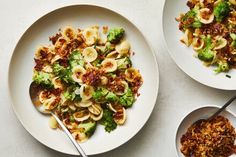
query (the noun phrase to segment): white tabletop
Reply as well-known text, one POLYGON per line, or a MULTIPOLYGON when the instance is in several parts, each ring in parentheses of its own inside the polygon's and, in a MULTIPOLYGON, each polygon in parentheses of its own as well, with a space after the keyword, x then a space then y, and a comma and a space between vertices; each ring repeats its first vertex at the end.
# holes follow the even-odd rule
MULTIPOLYGON (((0 156, 17 157, 29 156, 40 157, 65 157, 69 156, 54 151, 41 144, 32 137, 22 126, 13 112, 7 90, 7 71, 11 55, 16 44, 23 32, 37 19, 46 13, 59 7, 67 5, 83 3, 100 5, 114 10, 125 16, 138 26, 143 32, 153 47, 156 52, 159 65, 160 75, 160 85, 159 94, 156 106, 149 120, 142 130, 132 139, 122 146, 112 151, 94 157, 142 157, 146 156, 153 157, 175 157, 175 134, 177 127, 184 115, 195 108, 209 104, 221 105, 231 96, 236 92, 234 91, 223 91, 207 87, 193 80, 178 68, 171 58, 166 49, 163 38, 161 25, 164 0, 131 0, 127 1, 107 0, 72 0, 68 1, 58 0, 26 0, 22 1, 12 0, 1 0, 0 3, 0 68, 0 147, 0 156)), ((236 103, 231 108, 236 113, 236 103)))

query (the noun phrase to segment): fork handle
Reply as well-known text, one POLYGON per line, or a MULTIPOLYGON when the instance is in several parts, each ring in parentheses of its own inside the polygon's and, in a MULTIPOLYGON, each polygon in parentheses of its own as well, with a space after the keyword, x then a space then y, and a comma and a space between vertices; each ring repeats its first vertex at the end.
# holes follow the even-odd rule
POLYGON ((50 114, 56 119, 56 120, 60 126, 72 142, 73 144, 79 152, 82 157, 87 157, 87 156, 82 148, 77 142, 69 131, 59 118, 53 113, 50 114))

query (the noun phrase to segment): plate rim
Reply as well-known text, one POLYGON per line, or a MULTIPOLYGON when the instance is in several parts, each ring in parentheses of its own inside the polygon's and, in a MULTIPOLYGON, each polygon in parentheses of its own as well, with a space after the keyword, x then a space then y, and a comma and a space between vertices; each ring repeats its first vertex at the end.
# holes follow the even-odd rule
POLYGON ((168 52, 168 53, 171 57, 177 67, 189 77, 193 80, 194 80, 199 83, 207 87, 212 87, 210 88, 216 89, 228 91, 232 91, 236 90, 236 88, 224 87, 221 86, 219 87, 212 84, 210 84, 204 81, 200 80, 195 76, 191 75, 190 72, 187 71, 184 67, 185 66, 183 66, 178 63, 177 62, 172 51, 170 50, 169 45, 167 41, 166 36, 164 25, 165 22, 163 21, 165 20, 164 16, 166 11, 167 3, 168 0, 165 0, 164 6, 162 11, 162 15, 161 19, 162 17, 161 23, 162 21, 161 27, 162 25, 162 33, 164 41, 164 44, 168 52))
POLYGON ((7 90, 10 101, 11 107, 13 110, 18 120, 26 131, 35 139, 41 144, 53 150, 64 154, 73 155, 79 155, 79 152, 73 153, 69 152, 65 152, 54 148, 48 145, 44 142, 42 141, 38 138, 34 136, 33 135, 30 131, 30 130, 24 123, 16 109, 12 98, 12 91, 10 88, 10 73, 12 65, 12 59, 16 50, 17 47, 29 29, 39 21, 44 18, 53 13, 54 12, 68 8, 73 7, 94 7, 114 13, 131 23, 137 30, 141 35, 146 42, 151 51, 150 52, 153 57, 155 66, 156 72, 157 83, 155 88, 156 88, 154 104, 151 111, 148 116, 148 117, 145 122, 141 127, 140 129, 136 130, 132 136, 123 142, 122 142, 115 147, 111 149, 103 151, 101 151, 98 153, 91 153, 86 155, 95 155, 104 153, 109 152, 125 144, 138 134, 143 128, 147 123, 150 118, 152 113, 154 109, 157 104, 157 100, 159 92, 160 77, 159 66, 157 60, 157 56, 156 52, 151 44, 144 35, 140 28, 133 22, 128 18, 117 11, 116 11, 112 9, 107 6, 103 6, 98 4, 82 3, 80 4, 72 4, 60 6, 55 8, 51 9, 45 13, 43 13, 34 19, 32 23, 25 28, 21 34, 20 34, 16 44, 11 52, 10 59, 8 63, 7 80, 7 90))

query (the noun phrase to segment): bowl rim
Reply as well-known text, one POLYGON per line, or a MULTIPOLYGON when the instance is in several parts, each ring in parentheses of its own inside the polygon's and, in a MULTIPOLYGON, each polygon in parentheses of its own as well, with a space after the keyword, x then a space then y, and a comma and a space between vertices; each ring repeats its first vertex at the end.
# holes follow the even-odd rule
POLYGON ((24 123, 16 109, 13 102, 12 96, 12 92, 10 89, 10 73, 12 65, 12 59, 16 50, 17 47, 22 39, 30 28, 34 25, 39 21, 54 12, 68 8, 73 7, 93 7, 109 11, 121 17, 126 20, 134 26, 146 42, 151 51, 150 52, 153 57, 156 71, 156 76, 155 76, 157 81, 156 86, 155 98, 153 107, 146 120, 143 126, 138 130, 129 138, 115 147, 111 149, 99 152, 100 153, 91 153, 87 155, 95 155, 104 153, 109 152, 125 144, 138 134, 147 123, 154 109, 157 104, 157 100, 159 92, 160 77, 159 66, 157 60, 157 55, 155 50, 154 50, 152 45, 147 39, 144 35, 140 28, 138 27, 136 23, 131 20, 117 11, 116 11, 112 9, 107 6, 103 6, 98 4, 82 3, 80 4, 69 4, 61 6, 51 9, 45 13, 43 13, 34 19, 34 20, 30 25, 26 26, 26 29, 20 34, 18 39, 10 56, 10 60, 8 64, 7 85, 8 89, 7 90, 9 97, 11 106, 17 118, 20 122, 24 129, 35 139, 40 143, 45 146, 53 150, 64 154, 73 155, 79 155, 79 152, 74 153, 61 151, 50 146, 45 143, 38 138, 34 136, 33 135, 29 130, 30 130, 24 123))

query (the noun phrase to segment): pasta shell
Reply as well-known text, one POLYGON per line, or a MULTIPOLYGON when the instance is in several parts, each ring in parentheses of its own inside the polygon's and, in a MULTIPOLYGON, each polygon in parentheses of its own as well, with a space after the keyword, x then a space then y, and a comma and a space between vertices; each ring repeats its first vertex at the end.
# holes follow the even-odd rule
POLYGON ((67 40, 62 37, 58 38, 58 40, 56 42, 54 47, 56 48, 54 49, 65 49, 67 45, 67 40))
POLYGON ((58 124, 56 120, 52 115, 49 120, 49 125, 52 129, 56 129, 58 126, 58 124))
POLYGON ((43 67, 42 71, 46 72, 47 73, 51 73, 53 70, 51 66, 49 65, 47 65, 43 67))
POLYGON ((72 70, 72 79, 76 82, 80 83, 81 84, 82 83, 82 79, 83 75, 87 72, 86 71, 82 66, 79 65, 75 66, 72 70))
POLYGON ((128 68, 130 69, 126 69, 125 74, 125 79, 130 82, 134 82, 136 78, 141 77, 141 76, 138 70, 137 70, 133 68, 128 68))
POLYGON ((71 130, 75 130, 78 129, 78 124, 74 122, 69 121, 68 119, 64 119, 63 122, 63 123, 67 128, 71 130))
POLYGON ((90 114, 90 116, 94 121, 98 121, 98 120, 102 119, 103 115, 103 110, 101 110, 101 113, 100 111, 99 115, 90 114))
POLYGON ((69 41, 74 39, 76 36, 76 31, 73 27, 69 26, 67 26, 63 29, 62 34, 62 35, 66 40, 70 40, 69 41))
POLYGON ((87 62, 91 62, 95 60, 96 60, 96 59, 98 55, 96 50, 92 47, 88 47, 84 49, 82 53, 83 56, 85 61, 87 62))
POLYGON ((115 91, 115 94, 120 95, 122 95, 127 92, 128 88, 129 87, 127 82, 125 81, 120 81, 118 85, 119 86, 122 88, 118 88, 123 90, 115 91))
POLYGON ((204 24, 208 24, 212 23, 214 19, 214 15, 209 8, 203 8, 201 9, 200 9, 197 15, 198 18, 200 22, 204 24))
POLYGON ((123 125, 125 123, 127 116, 126 115, 126 111, 124 107, 120 106, 120 108, 116 110, 116 112, 114 114, 114 121, 119 125, 123 125))
POLYGON ((236 0, 229 0, 229 1, 231 4, 236 5, 236 0))
POLYGON ((100 79, 101 79, 101 83, 102 85, 106 85, 108 82, 108 78, 105 76, 101 76, 100 79))
POLYGON ((92 95, 94 92, 94 88, 91 86, 83 84, 80 88, 80 95, 82 99, 82 101, 89 100, 92 96, 92 95))
POLYGON ((39 99, 40 103, 44 103, 48 98, 50 94, 48 91, 44 90, 40 92, 39 95, 39 99))
POLYGON ((204 41, 200 38, 194 38, 192 43, 193 49, 197 51, 198 50, 202 49, 204 45, 204 41))
POLYGON ((39 60, 45 59, 45 53, 47 55, 49 52, 48 53, 49 49, 48 48, 43 46, 39 46, 36 51, 35 54, 35 59, 41 59, 39 60))
POLYGON ((115 48, 118 53, 119 51, 120 56, 125 56, 129 55, 130 47, 131 47, 129 42, 127 40, 123 40, 122 42, 121 40, 121 43, 117 45, 116 46, 115 48))
POLYGON ((91 28, 87 28, 83 30, 82 35, 83 35, 85 39, 85 43, 90 46, 91 45, 92 45, 97 41, 99 37, 98 33, 98 29, 94 27, 89 27, 91 28))
POLYGON ((89 112, 95 115, 99 115, 101 113, 102 109, 100 105, 98 104, 94 104, 88 107, 89 112))
POLYGON ((108 73, 109 72, 113 72, 117 70, 117 63, 115 59, 113 59, 107 58, 103 60, 101 64, 104 71, 108 73))
POLYGON ((107 105, 110 110, 114 112, 117 112, 115 108, 115 105, 114 105, 110 103, 107 104, 107 105))
POLYGON ((56 61, 62 58, 60 55, 56 55, 52 58, 51 63, 52 64, 56 62, 56 61))
POLYGON ((73 116, 76 121, 81 122, 87 120, 90 116, 89 111, 86 109, 82 110, 81 110, 74 113, 73 116))
POLYGON ((186 45, 186 46, 190 46, 192 42, 193 38, 193 36, 192 32, 188 29, 186 29, 184 34, 180 40, 180 41, 186 45))
POLYGON ((114 51, 110 52, 109 54, 107 54, 106 58, 117 59, 115 58, 120 58, 120 55, 118 51, 114 51))
POLYGON ((76 140, 78 142, 84 142, 88 140, 88 138, 85 133, 82 132, 78 130, 77 130, 73 132, 72 135, 76 140))
POLYGON ((235 25, 236 25, 236 11, 233 11, 229 14, 231 14, 231 17, 228 18, 229 23, 235 25))
POLYGON ((216 44, 214 48, 214 50, 218 50, 224 48, 227 44, 227 40, 224 38, 220 36, 218 36, 214 39, 216 39, 216 44))
POLYGON ((54 95, 52 96, 48 99, 44 101, 43 106, 45 110, 53 110, 58 104, 56 100, 56 98, 54 95))
POLYGON ((58 77, 54 77, 52 80, 52 82, 54 86, 55 89, 63 89, 64 87, 61 81, 58 77))
POLYGON ((78 103, 76 103, 76 106, 79 107, 88 107, 92 105, 92 101, 86 100, 87 101, 82 101, 78 103))

